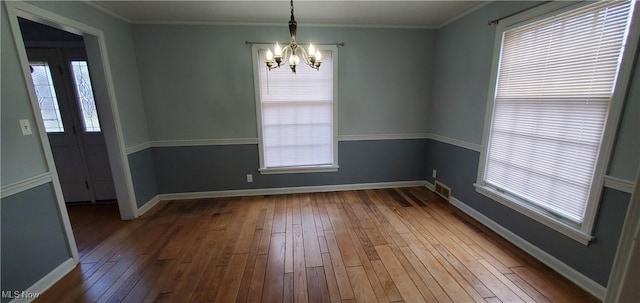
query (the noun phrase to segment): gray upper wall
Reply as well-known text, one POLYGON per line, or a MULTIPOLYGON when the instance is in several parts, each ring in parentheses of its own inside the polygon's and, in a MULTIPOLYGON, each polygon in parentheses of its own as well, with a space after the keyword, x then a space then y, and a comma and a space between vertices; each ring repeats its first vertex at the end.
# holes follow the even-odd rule
POLYGON ((44 173, 48 171, 44 156, 44 152, 37 133, 30 136, 23 136, 19 124, 19 119, 30 119, 32 127, 36 126, 28 95, 28 92, 22 71, 19 64, 18 55, 12 35, 6 8, 4 3, 0 3, 1 9, 0 25, 1 53, 1 111, 0 115, 1 125, 1 142, 0 147, 1 185, 13 184, 18 181, 44 173))
MULTIPOLYGON (((70 1, 35 1, 28 3, 54 13, 93 27, 103 31, 105 38, 107 51, 122 129, 126 148, 149 141, 147 125, 136 61, 131 33, 131 29, 129 24, 82 2, 70 1)), ((5 42, 5 37, 2 37, 3 47, 5 42)))
MULTIPOLYGON (((537 2, 519 1, 497 1, 437 30, 435 44, 435 61, 433 81, 433 93, 429 109, 429 132, 439 135, 478 144, 482 142, 484 122, 494 48, 496 26, 487 26, 487 21, 501 17, 535 5, 537 2)), ((640 163, 640 96, 640 67, 636 59, 634 76, 631 81, 614 148, 613 155, 608 175, 628 180, 634 180, 640 163)))
MULTIPOLYGON (((274 42, 287 43, 289 38, 286 23, 281 26, 168 25, 132 25, 135 47, 151 140, 166 140, 256 138, 257 133, 251 49, 244 41, 274 42)), ((339 48, 338 91, 338 130, 340 135, 427 133, 427 113, 431 90, 435 31, 423 29, 372 29, 299 26, 297 39, 302 43, 312 42, 316 44, 345 42, 345 46, 339 48)))
POLYGON ((487 25, 488 20, 492 20, 537 4, 535 2, 523 1, 505 2, 499 1, 486 6, 437 30, 436 35, 436 43, 432 101, 429 110, 429 131, 435 134, 476 144, 480 144, 482 140, 485 113, 494 47, 494 43, 496 27, 487 25))
POLYGON ((622 116, 614 151, 608 174, 617 177, 628 180, 633 180, 636 178, 640 159, 640 70, 639 56, 635 64, 635 68, 624 110, 622 116))

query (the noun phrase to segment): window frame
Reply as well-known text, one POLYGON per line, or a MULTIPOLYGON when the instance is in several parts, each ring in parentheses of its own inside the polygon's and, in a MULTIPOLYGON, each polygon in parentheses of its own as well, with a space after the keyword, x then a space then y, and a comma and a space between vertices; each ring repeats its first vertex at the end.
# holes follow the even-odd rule
POLYGON ((484 178, 487 166, 488 144, 490 140, 499 67, 502 51, 503 34, 507 31, 522 26, 526 24, 579 8, 593 2, 586 1, 581 3, 569 2, 552 2, 532 9, 500 21, 496 29, 493 58, 486 107, 480 158, 475 186, 477 192, 516 211, 581 243, 587 245, 595 238, 592 234, 599 204, 604 186, 604 178, 607 174, 619 123, 627 93, 631 75, 640 32, 639 9, 636 2, 623 53, 613 93, 609 105, 593 176, 586 207, 583 223, 578 225, 515 197, 501 192, 494 188, 486 185, 484 178))
MULTIPOLYGON (((274 46, 267 44, 252 44, 251 48, 251 52, 253 67, 254 85, 256 108, 256 123, 258 137, 259 166, 258 171, 262 174, 277 174, 335 172, 339 170, 338 159, 338 49, 337 45, 325 45, 319 44, 316 48, 332 52, 333 84, 332 118, 333 136, 333 165, 300 166, 269 168, 265 167, 264 162, 263 133, 262 135, 262 109, 260 95, 260 88, 259 69, 260 67, 258 55, 260 50, 265 50, 274 46)), ((285 62, 280 68, 289 69, 288 64, 285 62)), ((310 68, 302 63, 297 68, 310 68)), ((299 44, 301 48, 304 45, 299 44)))

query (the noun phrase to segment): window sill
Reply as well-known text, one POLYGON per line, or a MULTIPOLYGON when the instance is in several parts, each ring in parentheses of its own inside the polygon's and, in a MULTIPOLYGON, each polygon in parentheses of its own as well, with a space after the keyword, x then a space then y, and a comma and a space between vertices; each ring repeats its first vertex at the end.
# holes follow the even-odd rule
POLYGON ((268 174, 283 174, 306 173, 312 173, 333 172, 337 172, 340 166, 334 165, 328 166, 317 166, 295 167, 271 168, 261 168, 257 170, 263 175, 268 174))
POLYGON ((552 214, 520 201, 510 196, 504 194, 489 187, 483 186, 478 184, 474 184, 477 192, 518 212, 556 231, 585 245, 588 245, 590 241, 594 239, 594 237, 584 232, 577 227, 568 224, 560 220, 552 214))

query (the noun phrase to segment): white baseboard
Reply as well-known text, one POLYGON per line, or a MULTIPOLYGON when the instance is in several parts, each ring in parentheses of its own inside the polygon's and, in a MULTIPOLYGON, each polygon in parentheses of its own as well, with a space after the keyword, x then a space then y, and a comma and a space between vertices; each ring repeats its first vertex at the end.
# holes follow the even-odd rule
POLYGON ((273 188, 216 191, 200 192, 159 194, 159 200, 170 200, 193 199, 207 198, 228 197, 266 195, 302 193, 320 192, 341 191, 353 190, 374 189, 387 188, 410 187, 425 186, 425 181, 401 181, 397 182, 390 182, 368 183, 333 185, 312 186, 273 188))
MULTIPOLYGON (((61 264, 27 289, 23 292, 26 294, 33 295, 37 294, 40 295, 61 279, 72 270, 73 270, 78 263, 78 260, 71 258, 61 264)), ((9 302, 14 303, 31 302, 36 298, 15 298, 9 302)))
POLYGON ((161 201, 160 195, 156 195, 137 210, 137 217, 141 216, 156 205, 161 201))
MULTIPOLYGON (((450 203, 465 213, 489 228, 529 254, 537 259, 596 297, 601 300, 604 298, 606 291, 605 287, 587 277, 543 250, 534 245, 515 234, 454 197, 451 196, 450 203)), ((427 188, 429 188, 429 184, 427 181, 427 188)))
POLYGON ((433 191, 435 191, 435 185, 427 181, 425 181, 425 187, 430 190, 433 191))

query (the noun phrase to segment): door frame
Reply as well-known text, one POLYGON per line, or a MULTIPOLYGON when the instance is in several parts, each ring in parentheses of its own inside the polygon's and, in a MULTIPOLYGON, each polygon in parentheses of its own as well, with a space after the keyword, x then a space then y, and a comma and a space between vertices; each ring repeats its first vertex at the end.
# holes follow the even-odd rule
POLYGON ((104 34, 102 30, 96 28, 23 2, 5 1, 11 29, 13 34, 25 82, 26 82, 39 137, 42 144, 48 170, 52 176, 52 181, 57 200, 59 213, 62 218, 68 241, 74 259, 78 259, 77 247, 75 242, 48 138, 44 126, 30 73, 28 59, 18 20, 19 17, 83 36, 88 62, 90 66, 95 100, 100 112, 103 131, 113 178, 120 215, 123 220, 131 220, 137 217, 137 207, 126 149, 116 99, 104 34))

